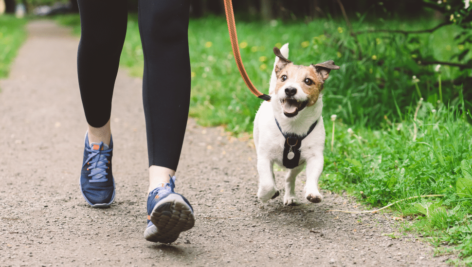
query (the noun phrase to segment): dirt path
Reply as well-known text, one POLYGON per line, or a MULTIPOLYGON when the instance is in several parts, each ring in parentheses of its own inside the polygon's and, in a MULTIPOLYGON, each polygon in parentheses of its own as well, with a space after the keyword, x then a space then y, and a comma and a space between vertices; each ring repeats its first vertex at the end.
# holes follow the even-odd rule
MULTIPOLYGON (((263 206, 256 200, 257 178, 255 167, 255 151, 245 142, 229 139, 220 128, 201 128, 190 119, 178 175, 177 189, 190 200, 196 211, 197 220, 195 228, 182 234, 180 239, 171 246, 149 243, 143 239, 146 217, 147 162, 144 119, 141 98, 141 80, 129 77, 122 69, 117 78, 112 119, 115 147, 114 163, 117 192, 116 203, 109 209, 101 210, 88 207, 79 192, 79 170, 81 166, 85 125, 76 76, 76 53, 78 39, 70 36, 69 31, 48 21, 36 21, 29 24, 29 38, 21 50, 15 62, 9 79, 0 82, 0 266, 65 266, 103 265, 130 266, 288 266, 442 266, 446 257, 432 258, 432 248, 410 236, 392 239, 383 234, 396 232, 393 219, 382 215, 367 215, 333 214, 325 211, 332 208, 352 209, 355 204, 342 197, 325 192, 325 201, 317 205, 304 202, 301 206, 283 207, 280 197, 263 206)), ((297 182, 297 190, 301 200, 302 183, 305 179, 303 174, 297 182)), ((277 172, 278 184, 282 184, 282 172, 277 172)))

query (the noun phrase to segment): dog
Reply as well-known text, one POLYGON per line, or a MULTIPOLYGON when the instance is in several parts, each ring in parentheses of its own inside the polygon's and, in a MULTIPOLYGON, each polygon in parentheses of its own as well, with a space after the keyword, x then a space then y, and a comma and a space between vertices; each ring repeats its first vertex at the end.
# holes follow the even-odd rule
POLYGON ((276 56, 270 83, 269 95, 271 96, 271 101, 262 103, 255 117, 253 134, 257 155, 257 168, 259 176, 259 186, 257 196, 263 203, 277 197, 280 193, 276 187, 273 167, 274 163, 288 169, 285 179, 285 192, 283 201, 285 205, 297 205, 295 190, 295 179, 305 166, 307 179, 305 187, 305 198, 309 201, 315 203, 321 202, 323 198, 318 188, 318 181, 323 169, 324 160, 325 130, 322 115, 323 104, 322 99, 323 84, 329 76, 330 71, 339 69, 332 60, 317 64, 313 64, 309 66, 297 65, 288 60, 288 44, 285 44, 280 50, 275 47, 274 52, 276 56))

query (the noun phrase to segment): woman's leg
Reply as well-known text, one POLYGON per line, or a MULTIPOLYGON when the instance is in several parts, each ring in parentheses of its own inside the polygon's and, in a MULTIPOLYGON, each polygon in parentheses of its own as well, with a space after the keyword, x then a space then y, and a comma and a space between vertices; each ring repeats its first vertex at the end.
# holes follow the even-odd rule
POLYGON ((147 132, 150 180, 150 191, 162 183, 169 183, 169 175, 173 176, 178 165, 188 117, 190 94, 190 66, 188 42, 189 0, 139 0, 139 25, 144 54, 143 98, 147 132))
POLYGON ((81 38, 78 51, 78 76, 81 95, 86 118, 89 125, 88 130, 90 143, 98 142, 103 142, 108 145, 110 141, 111 134, 109 121, 111 112, 113 90, 118 68, 121 53, 126 33, 127 17, 127 0, 101 0, 97 1, 85 0, 78 0, 81 22, 81 38))
POLYGON ((144 55, 143 97, 148 143, 150 184, 147 205, 148 222, 144 234, 146 240, 154 242, 170 243, 176 240, 182 231, 186 231, 194 227, 195 219, 192 207, 187 199, 174 191, 175 185, 175 177, 171 178, 174 174, 178 164, 185 132, 188 115, 190 96, 190 65, 187 33, 189 18, 189 0, 139 0, 139 23, 144 55))
POLYGON ((84 109, 88 125, 88 134, 85 141, 84 155, 81 173, 80 184, 81 191, 86 201, 93 207, 108 207, 115 199, 115 185, 112 170, 113 143, 111 137, 110 118, 113 90, 118 68, 120 56, 126 34, 127 18, 127 0, 78 0, 81 22, 81 38, 78 51, 78 74, 80 90, 84 109))

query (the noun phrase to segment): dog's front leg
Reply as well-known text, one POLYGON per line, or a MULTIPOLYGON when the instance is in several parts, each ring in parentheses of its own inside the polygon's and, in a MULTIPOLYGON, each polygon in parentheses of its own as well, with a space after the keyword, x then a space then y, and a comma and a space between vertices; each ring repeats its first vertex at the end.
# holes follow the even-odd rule
POLYGON ((266 202, 271 199, 276 197, 279 195, 279 191, 276 189, 274 176, 273 171, 273 163, 267 158, 262 157, 258 157, 257 167, 259 175, 259 187, 257 196, 262 202, 266 202))
POLYGON ((296 204, 295 183, 297 175, 303 170, 304 165, 303 164, 293 169, 290 169, 286 175, 285 186, 284 205, 292 205, 296 204))
POLYGON ((324 159, 322 152, 321 153, 317 153, 307 161, 307 180, 305 188, 306 193, 305 194, 306 199, 314 203, 318 203, 322 201, 323 197, 320 193, 318 187, 318 181, 323 169, 324 159))

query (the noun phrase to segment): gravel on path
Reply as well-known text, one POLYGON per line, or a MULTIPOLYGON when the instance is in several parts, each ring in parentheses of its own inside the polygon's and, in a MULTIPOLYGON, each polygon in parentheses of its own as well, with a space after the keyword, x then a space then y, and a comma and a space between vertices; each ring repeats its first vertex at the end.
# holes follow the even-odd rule
MULTIPOLYGON (((221 127, 205 128, 196 125, 195 120, 190 118, 178 173, 177 190, 190 200, 195 210, 197 220, 195 228, 185 233, 172 245, 156 244, 145 241, 143 235, 146 222, 147 156, 144 119, 141 95, 141 79, 129 77, 125 71, 119 70, 113 102, 112 128, 115 142, 114 163, 117 192, 116 202, 108 209, 94 209, 86 205, 79 190, 79 175, 82 159, 85 121, 79 94, 76 72, 76 53, 79 39, 70 35, 69 30, 44 20, 31 22, 28 26, 29 38, 21 49, 8 79, 0 82, 0 266, 112 266, 303 266, 445 266, 446 257, 433 257, 433 249, 413 236, 400 234, 389 214, 361 215, 330 213, 327 209, 355 209, 358 205, 349 198, 326 192, 323 203, 314 204, 303 201, 299 206, 284 207, 280 197, 263 206, 256 198, 257 186, 256 155, 250 141, 241 141, 227 135, 221 127), (399 238, 392 239, 390 233, 395 233, 399 238)), ((297 181, 297 193, 301 200, 304 174, 297 181)), ((282 189, 283 172, 277 170, 277 182, 282 189)))

